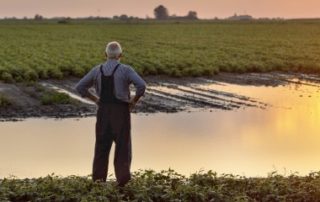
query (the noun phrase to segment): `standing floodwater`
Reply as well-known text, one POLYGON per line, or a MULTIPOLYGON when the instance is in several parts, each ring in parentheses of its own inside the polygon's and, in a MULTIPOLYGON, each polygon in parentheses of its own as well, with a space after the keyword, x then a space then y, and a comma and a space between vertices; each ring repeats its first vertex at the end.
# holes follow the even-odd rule
MULTIPOLYGON (((226 173, 243 174, 249 176, 265 176, 268 172, 276 170, 282 173, 288 173, 296 171, 303 175, 319 169, 320 165, 319 159, 320 153, 320 103, 319 86, 311 82, 304 85, 294 84, 275 87, 262 87, 234 85, 221 83, 202 86, 200 84, 197 88, 220 90, 253 98, 259 102, 268 103, 267 107, 240 108, 235 110, 194 110, 170 114, 162 113, 150 115, 132 115, 133 126, 132 131, 134 160, 132 164, 133 170, 149 168, 157 170, 170 168, 187 175, 192 172, 211 169, 220 173, 226 173)), ((59 175, 86 175, 91 173, 91 165, 94 143, 94 130, 95 118, 89 118, 56 120, 52 119, 30 119, 20 122, 5 122, 0 124, 1 137, 0 148, 0 177, 6 177, 11 174, 21 177, 29 177, 44 176, 53 172, 59 175)), ((110 165, 110 172, 114 167, 110 165)))

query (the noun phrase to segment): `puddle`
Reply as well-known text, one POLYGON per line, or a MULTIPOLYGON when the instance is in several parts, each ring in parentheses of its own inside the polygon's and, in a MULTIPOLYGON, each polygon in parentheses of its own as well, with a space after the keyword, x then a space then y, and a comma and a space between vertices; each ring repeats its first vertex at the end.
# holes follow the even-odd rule
MULTIPOLYGON (((207 91, 194 97, 201 100, 219 102, 206 96, 216 94, 216 96, 229 102, 239 102, 260 106, 258 107, 242 107, 235 110, 205 109, 189 113, 181 112, 172 114, 160 113, 150 115, 132 114, 133 161, 131 170, 146 169, 151 169, 159 170, 171 168, 185 175, 201 170, 213 170, 219 173, 230 173, 251 176, 265 176, 270 172, 276 170, 282 174, 290 174, 290 172, 298 172, 303 175, 313 171, 318 171, 320 167, 320 94, 318 85, 303 85, 295 83, 276 87, 237 85, 221 83, 191 85, 179 89, 192 92, 207 91), (269 107, 263 107, 266 103, 269 107)), ((0 123, 1 138, 0 147, 0 177, 6 177, 11 174, 21 177, 33 177, 44 176, 53 172, 59 175, 87 175, 91 173, 94 142, 94 133, 95 117, 88 118, 55 120, 51 119, 28 119, 22 122, 10 122, 0 123)), ((172 89, 167 86, 162 86, 160 90, 151 88, 151 92, 160 96, 170 97, 162 92, 178 95, 177 89, 172 89)), ((179 98, 173 96, 170 102, 180 102, 179 98)), ((113 171, 112 160, 110 160, 110 171, 113 171)))

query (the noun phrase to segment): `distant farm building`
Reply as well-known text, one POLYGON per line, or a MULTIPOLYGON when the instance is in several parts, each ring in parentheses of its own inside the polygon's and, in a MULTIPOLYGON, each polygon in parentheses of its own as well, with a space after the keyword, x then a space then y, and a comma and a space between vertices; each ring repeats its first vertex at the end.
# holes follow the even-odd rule
POLYGON ((249 15, 240 15, 234 14, 234 15, 226 19, 231 20, 253 20, 253 17, 249 15))

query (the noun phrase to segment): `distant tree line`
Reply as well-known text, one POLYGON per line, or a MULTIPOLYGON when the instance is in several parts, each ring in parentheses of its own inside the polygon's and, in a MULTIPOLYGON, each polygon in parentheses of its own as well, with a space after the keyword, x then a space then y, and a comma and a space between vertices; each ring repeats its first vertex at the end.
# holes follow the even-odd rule
MULTIPOLYGON (((154 13, 155 19, 160 20, 177 19, 175 20, 182 19, 196 20, 198 19, 197 12, 193 11, 189 11, 187 15, 185 16, 178 16, 174 15, 170 16, 169 13, 168 9, 164 6, 163 5, 159 5, 154 9, 154 13)), ((125 14, 123 14, 119 16, 117 15, 113 16, 113 18, 111 19, 118 20, 126 21, 135 20, 144 20, 142 19, 137 17, 129 16, 125 14)), ((148 17, 146 17, 146 19, 151 19, 148 17)))
POLYGON ((43 20, 43 16, 38 14, 36 14, 34 18, 34 20, 43 20))
POLYGON ((113 18, 111 19, 118 20, 126 21, 131 20, 139 20, 140 18, 132 16, 129 16, 125 14, 123 14, 119 16, 117 15, 113 16, 113 18))
MULTIPOLYGON (((178 16, 174 15, 170 16, 169 13, 168 9, 164 6, 163 5, 159 5, 154 9, 154 13, 155 19, 160 20, 166 20, 171 19, 180 20, 178 19, 196 20, 198 19, 197 12, 195 11, 190 11, 184 16, 178 16)), ((142 20, 142 19, 137 17, 131 16, 125 15, 127 14, 124 14, 120 15, 116 15, 111 18, 114 20, 128 21, 133 20, 142 20)), ((61 23, 66 23, 72 18, 68 17, 58 17, 53 19, 58 19, 58 22, 61 23)), ((38 14, 37 13, 34 17, 34 20, 43 20, 44 18, 42 15, 38 14)), ((100 19, 100 17, 95 17, 90 16, 84 19, 100 19)), ((105 19, 111 19, 109 18, 102 18, 105 19)))
MULTIPOLYGON (((32 18, 23 17, 23 20, 35 20, 40 21, 45 19, 56 20, 57 20, 57 22, 62 24, 67 23, 74 19, 75 20, 115 20, 124 21, 131 22, 129 21, 149 20, 153 19, 160 20, 199 20, 197 12, 195 11, 190 10, 186 15, 182 16, 178 16, 174 14, 172 15, 169 14, 169 9, 162 5, 160 5, 153 9, 154 18, 149 18, 151 17, 146 16, 146 18, 141 18, 133 16, 129 16, 125 14, 117 15, 113 16, 112 18, 108 17, 93 16, 85 17, 72 18, 68 17, 60 17, 46 18, 39 14, 37 14, 32 18)), ((266 18, 256 19, 249 15, 239 15, 235 14, 232 16, 228 17, 224 19, 220 19, 216 17, 211 20, 284 20, 281 18, 266 18)), ((18 18, 14 17, 10 18, 6 17, 3 19, 7 19, 18 20, 18 18)))
POLYGON ((197 12, 195 11, 189 11, 187 15, 185 16, 178 16, 174 15, 170 16, 169 13, 168 9, 164 6, 162 5, 160 5, 154 9, 154 13, 155 19, 160 20, 177 19, 181 19, 196 20, 198 19, 197 12))

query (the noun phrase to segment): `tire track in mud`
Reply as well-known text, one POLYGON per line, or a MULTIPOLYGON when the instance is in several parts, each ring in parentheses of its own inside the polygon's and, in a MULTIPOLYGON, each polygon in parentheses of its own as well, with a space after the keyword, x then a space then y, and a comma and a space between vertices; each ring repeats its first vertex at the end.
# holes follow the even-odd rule
MULTIPOLYGON (((222 91, 210 90, 205 90, 192 85, 188 86, 177 85, 173 83, 163 83, 153 84, 151 83, 148 88, 142 101, 138 103, 137 107, 133 112, 153 113, 156 112, 176 112, 186 110, 206 108, 206 109, 211 108, 215 109, 228 110, 238 109, 242 107, 258 107, 263 108, 260 103, 248 97, 222 91)), ((80 101, 84 101, 85 104, 91 104, 78 96, 72 87, 76 83, 61 83, 54 81, 50 81, 42 84, 60 92, 64 92, 68 94, 73 98, 75 98, 80 101)), ((206 85, 202 80, 202 85, 206 85)))
POLYGON ((212 101, 212 102, 206 100, 202 98, 190 95, 185 94, 183 95, 173 94, 159 90, 155 89, 151 89, 150 91, 152 92, 156 92, 157 93, 162 94, 167 97, 171 97, 179 99, 185 101, 190 106, 196 108, 205 108, 209 107, 214 108, 228 110, 230 110, 234 108, 239 108, 239 106, 235 105, 227 105, 217 102, 212 101))
POLYGON ((268 106, 268 104, 266 103, 264 103, 249 97, 243 96, 236 94, 230 93, 223 91, 214 90, 210 89, 204 89, 200 87, 195 87, 193 86, 189 88, 191 88, 198 91, 207 93, 211 93, 215 95, 222 96, 226 97, 226 100, 230 99, 231 102, 233 102, 249 107, 255 107, 264 108, 268 106), (231 100, 233 99, 240 100, 238 101, 231 100))
MULTIPOLYGON (((222 91, 212 90, 208 90, 202 89, 196 85, 183 86, 170 83, 162 83, 164 84, 151 86, 147 89, 151 93, 155 93, 163 95, 166 98, 174 98, 178 103, 179 101, 181 106, 186 106, 192 108, 212 108, 226 110, 230 110, 237 109, 243 107, 252 107, 265 108, 266 104, 245 96, 243 96, 232 93, 222 91)), ((163 104, 166 105, 165 101, 163 104)))
POLYGON ((215 91, 206 90, 194 87, 177 86, 173 86, 171 85, 166 87, 171 88, 179 90, 185 93, 192 94, 202 97, 205 97, 210 99, 224 102, 233 103, 235 107, 239 107, 241 105, 251 107, 256 107, 259 105, 256 105, 244 102, 246 101, 257 102, 253 100, 249 100, 251 99, 247 97, 240 98, 235 95, 230 93, 227 97, 231 98, 231 99, 229 99, 222 96, 226 96, 225 95, 214 92, 215 91), (241 101, 238 101, 232 100, 233 97, 238 99, 241 101), (241 100, 244 100, 243 103, 241 100))
MULTIPOLYGON (((203 86, 213 83, 209 80, 200 82, 198 81, 189 85, 182 85, 171 82, 166 82, 148 83, 148 88, 143 98, 137 105, 133 112, 142 113, 154 113, 159 112, 172 113, 180 111, 189 111, 199 109, 208 109, 231 110, 247 107, 258 107, 262 108, 260 103, 253 99, 248 97, 228 92, 211 89, 203 89, 203 86)), ((34 86, 25 86, 22 84, 2 84, 0 91, 6 93, 13 99, 18 98, 19 107, 14 106, 4 109, 0 109, 0 119, 11 120, 11 118, 44 117, 42 116, 59 118, 60 117, 77 117, 94 115, 97 108, 94 103, 78 95, 74 88, 76 84, 77 80, 58 81, 59 80, 46 80, 38 83, 44 88, 69 95, 73 99, 81 103, 77 106, 69 105, 62 105, 44 106, 35 98, 39 97, 34 86)), ((215 83, 217 85, 221 84, 215 83)))
MULTIPOLYGON (((190 77, 180 78, 174 78, 158 76, 150 76, 145 78, 148 84, 148 87, 145 95, 137 105, 133 112, 142 113, 152 113, 161 112, 172 113, 180 111, 196 111, 201 109, 234 110, 242 108, 259 108, 263 109, 273 106, 264 102, 257 97, 253 98, 254 95, 249 92, 251 87, 273 87, 290 85, 305 86, 316 88, 320 91, 320 79, 318 75, 294 74, 276 73, 256 73, 238 74, 222 73, 216 76, 195 78, 190 77)), ((85 99, 78 95, 74 88, 79 79, 75 78, 71 78, 67 80, 43 80, 36 84, 41 84, 44 88, 68 94, 71 98, 81 103, 78 106, 74 105, 63 105, 43 106, 37 98, 36 88, 22 83, 14 84, 8 84, 0 82, 0 93, 6 96, 16 102, 13 106, 9 106, 5 108, 0 108, 0 119, 14 117, 41 117, 45 116, 50 117, 65 117, 94 115, 97 108, 95 104, 85 99)))

